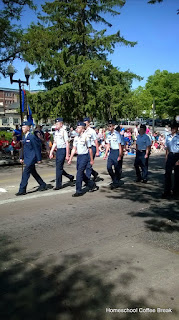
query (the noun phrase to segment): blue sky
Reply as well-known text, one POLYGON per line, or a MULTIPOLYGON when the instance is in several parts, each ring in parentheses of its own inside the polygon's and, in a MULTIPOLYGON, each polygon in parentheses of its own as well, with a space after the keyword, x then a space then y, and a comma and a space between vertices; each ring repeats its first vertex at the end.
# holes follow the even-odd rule
MULTIPOLYGON (((118 67, 122 71, 129 70, 145 78, 143 81, 133 81, 133 89, 140 85, 144 86, 148 77, 153 74, 158 69, 163 70, 167 70, 170 72, 179 72, 179 65, 178 61, 179 55, 179 15, 176 14, 179 7, 178 0, 164 0, 163 3, 152 5, 147 4, 147 0, 126 0, 126 5, 120 10, 121 15, 113 17, 107 16, 107 20, 111 22, 113 26, 109 29, 108 33, 114 33, 119 30, 121 35, 128 40, 138 42, 136 46, 132 48, 121 45, 117 45, 114 51, 115 52, 107 57, 111 60, 114 66, 118 67)), ((21 22, 25 29, 31 22, 36 20, 35 14, 27 8, 23 15, 21 22)), ((23 70, 26 64, 16 60, 13 64, 18 71, 15 75, 15 79, 20 77, 23 81, 24 74, 23 70)), ((0 78, 0 87, 12 88, 17 89, 17 84, 10 85, 9 78, 6 79, 0 78)), ((43 89, 43 87, 38 85, 38 78, 36 75, 34 79, 30 78, 30 89, 32 90, 43 89)), ((34 2, 39 5, 44 3, 44 0, 35 0, 34 2)), ((34 66, 30 66, 31 72, 34 66)))

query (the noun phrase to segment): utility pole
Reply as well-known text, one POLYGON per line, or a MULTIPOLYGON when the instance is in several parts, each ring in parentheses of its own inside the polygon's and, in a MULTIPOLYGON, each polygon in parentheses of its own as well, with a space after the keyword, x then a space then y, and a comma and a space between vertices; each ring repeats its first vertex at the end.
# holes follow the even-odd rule
POLYGON ((155 99, 153 96, 153 103, 152 107, 153 111, 153 116, 152 129, 152 130, 154 134, 155 120, 155 99))

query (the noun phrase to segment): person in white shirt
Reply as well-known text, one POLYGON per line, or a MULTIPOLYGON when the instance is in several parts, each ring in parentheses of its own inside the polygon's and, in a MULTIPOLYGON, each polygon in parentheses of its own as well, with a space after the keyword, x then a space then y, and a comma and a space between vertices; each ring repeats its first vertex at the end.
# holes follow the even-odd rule
MULTIPOLYGON (((94 129, 90 127, 90 118, 86 117, 83 120, 86 125, 85 130, 88 137, 91 142, 91 147, 93 154, 93 161, 95 158, 95 156, 99 156, 99 147, 96 133, 94 129)), ((98 172, 95 171, 90 164, 90 160, 89 159, 88 165, 86 170, 86 174, 88 178, 90 178, 92 174, 93 176, 95 181, 98 175, 98 172)))
POLYGON ((56 148, 57 148, 56 157, 56 187, 52 188, 55 190, 58 190, 62 188, 62 175, 63 175, 68 178, 72 183, 74 179, 74 176, 67 173, 63 168, 65 160, 65 158, 68 162, 69 158, 69 147, 68 136, 67 132, 63 127, 63 118, 60 117, 56 119, 56 130, 55 132, 53 145, 50 152, 49 157, 51 160, 53 157, 53 153, 56 148))
POLYGON ((137 177, 136 182, 140 182, 142 180, 143 183, 147 183, 148 171, 148 162, 151 146, 151 141, 149 137, 146 133, 146 126, 144 125, 140 125, 140 129, 139 134, 137 137, 136 144, 136 156, 134 165, 136 170, 136 175, 137 177), (140 170, 141 167, 142 173, 140 170))
POLYGON ((108 125, 109 133, 106 140, 107 144, 107 146, 105 154, 103 159, 105 160, 107 157, 108 156, 107 166, 107 168, 108 172, 111 177, 112 181, 111 188, 112 189, 118 188, 120 185, 120 178, 121 174, 119 164, 120 159, 121 161, 122 153, 121 140, 121 136, 115 129, 115 121, 113 120, 109 120, 108 125), (108 155, 108 151, 109 153, 109 157, 108 155), (113 169, 114 166, 114 171, 113 169))
POLYGON ((96 186, 96 185, 94 181, 90 180, 90 178, 86 176, 85 171, 87 167, 89 159, 89 155, 90 157, 90 163, 92 166, 94 162, 93 157, 93 155, 91 146, 91 142, 86 133, 85 128, 85 123, 83 122, 78 122, 77 125, 77 130, 78 136, 74 137, 73 147, 68 163, 69 164, 71 164, 74 155, 77 153, 77 165, 76 186, 76 193, 71 196, 76 197, 82 196, 85 192, 82 192, 82 182, 84 181, 88 187, 90 192, 96 191, 100 188, 96 186))
POLYGON ((136 125, 136 127, 134 129, 134 139, 137 140, 137 136, 139 135, 138 125, 136 125))

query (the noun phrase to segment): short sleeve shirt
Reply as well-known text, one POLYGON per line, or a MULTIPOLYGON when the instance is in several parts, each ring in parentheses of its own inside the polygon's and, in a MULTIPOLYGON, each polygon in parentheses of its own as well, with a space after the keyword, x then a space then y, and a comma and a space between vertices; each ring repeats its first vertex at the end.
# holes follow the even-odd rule
POLYGON ((115 129, 112 133, 110 132, 107 137, 106 142, 110 144, 110 148, 114 150, 120 149, 119 148, 119 144, 121 144, 121 136, 115 129))
POLYGON ((91 145, 94 146, 95 146, 95 140, 97 140, 97 136, 95 130, 90 127, 88 127, 85 132, 86 132, 88 138, 91 142, 91 145))
POLYGON ((120 134, 121 141, 121 145, 124 146, 125 144, 124 135, 122 135, 120 134))
POLYGON ((179 134, 178 133, 173 136, 171 135, 173 134, 169 134, 166 139, 166 146, 169 151, 169 152, 178 153, 179 153, 179 134))
POLYGON ((88 148, 91 147, 91 142, 86 133, 87 132, 85 132, 80 135, 76 136, 74 139, 73 146, 77 148, 77 152, 79 156, 80 155, 87 154, 88 152, 88 148))
POLYGON ((57 145, 57 149, 60 148, 66 148, 66 143, 68 140, 68 135, 66 130, 62 127, 60 130, 56 130, 55 133, 54 137, 54 141, 57 145))
POLYGON ((146 134, 140 135, 140 133, 137 137, 136 143, 138 146, 138 150, 146 150, 147 148, 147 147, 151 146, 151 141, 148 135, 146 134))

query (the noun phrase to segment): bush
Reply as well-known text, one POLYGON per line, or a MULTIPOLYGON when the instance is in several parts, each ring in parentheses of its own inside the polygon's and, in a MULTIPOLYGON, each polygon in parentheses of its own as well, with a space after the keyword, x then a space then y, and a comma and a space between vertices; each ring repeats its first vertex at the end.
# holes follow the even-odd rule
POLYGON ((13 132, 1 131, 0 132, 0 140, 3 134, 4 135, 5 135, 6 140, 8 140, 11 144, 12 140, 13 132))

